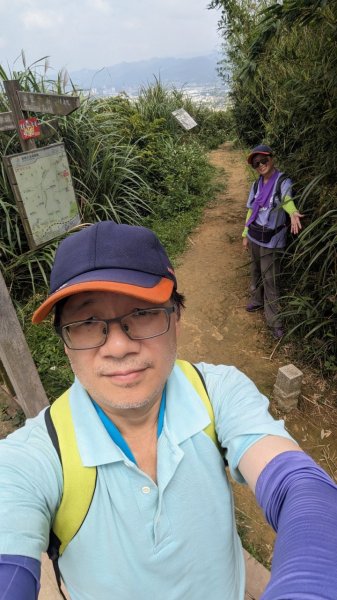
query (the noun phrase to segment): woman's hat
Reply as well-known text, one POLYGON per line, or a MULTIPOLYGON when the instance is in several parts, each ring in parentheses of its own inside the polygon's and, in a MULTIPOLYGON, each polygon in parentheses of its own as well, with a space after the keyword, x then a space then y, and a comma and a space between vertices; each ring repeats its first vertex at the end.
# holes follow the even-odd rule
POLYGON ((258 145, 251 151, 247 159, 248 164, 252 164, 253 157, 258 154, 265 155, 273 155, 273 151, 272 150, 269 146, 265 145, 258 145))

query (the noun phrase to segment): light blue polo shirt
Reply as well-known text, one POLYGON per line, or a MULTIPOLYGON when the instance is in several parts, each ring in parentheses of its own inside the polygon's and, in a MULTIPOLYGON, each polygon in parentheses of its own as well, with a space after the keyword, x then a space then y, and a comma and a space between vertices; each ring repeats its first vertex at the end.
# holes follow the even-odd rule
MULTIPOLYGON (((235 529, 233 499, 222 458, 216 447, 203 430, 209 423, 209 417, 202 402, 179 368, 175 367, 167 383, 166 410, 163 429, 158 441, 157 484, 139 469, 110 438, 89 397, 77 380, 71 388, 70 401, 80 453, 84 464, 98 467, 97 487, 88 515, 79 532, 66 549, 58 563, 72 600, 146 600, 153 598, 167 600, 228 600, 242 600, 244 596, 244 566, 241 545, 235 529)), ((0 443, 0 553, 24 555, 39 559, 41 552, 46 550, 50 525, 62 494, 62 469, 45 427, 43 412, 37 418, 28 420, 25 426, 0 443)), ((274 421, 268 412, 268 401, 248 378, 233 367, 207 365, 201 362, 198 366, 203 374, 214 409, 218 439, 228 449, 227 456, 232 475, 242 481, 237 466, 246 449, 262 436, 273 434, 289 438, 282 421, 274 421)))

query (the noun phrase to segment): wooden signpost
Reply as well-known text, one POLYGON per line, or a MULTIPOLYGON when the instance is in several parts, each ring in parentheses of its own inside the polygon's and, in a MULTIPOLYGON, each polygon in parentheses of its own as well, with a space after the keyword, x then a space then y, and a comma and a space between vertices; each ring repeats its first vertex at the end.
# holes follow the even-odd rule
MULTIPOLYGON (((3 277, 0 272, 0 361, 4 368, 15 394, 14 400, 19 404, 27 417, 33 417, 43 408, 49 404, 48 399, 44 390, 19 322, 3 277)), ((3 82, 11 110, 0 114, 0 131, 16 130, 19 136, 21 147, 24 152, 36 149, 35 138, 43 139, 55 131, 55 119, 49 123, 39 123, 37 118, 28 114, 31 112, 62 116, 68 115, 80 106, 80 99, 76 96, 25 92, 21 90, 17 80, 3 82)))
MULTIPOLYGON (((23 151, 34 149, 36 146, 34 139, 24 139, 20 126, 20 122, 28 119, 27 111, 49 114, 60 116, 66 116, 81 106, 79 96, 72 96, 64 95, 27 92, 21 91, 18 80, 8 80, 3 83, 11 108, 11 112, 0 113, 0 131, 7 131, 16 129, 18 133, 21 146, 23 151)), ((54 132, 55 128, 55 119, 51 123, 40 123, 40 137, 46 137, 54 132)))
POLYGON ((44 390, 38 374, 14 308, 9 295, 6 285, 1 273, 0 274, 0 360, 11 383, 15 392, 15 399, 22 409, 27 417, 33 417, 43 408, 49 404, 46 394, 44 390))

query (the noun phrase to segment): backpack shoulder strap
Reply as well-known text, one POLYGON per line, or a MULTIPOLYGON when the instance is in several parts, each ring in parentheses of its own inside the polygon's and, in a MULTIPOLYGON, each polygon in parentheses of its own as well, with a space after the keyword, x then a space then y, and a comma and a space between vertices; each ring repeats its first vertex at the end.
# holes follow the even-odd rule
MULTIPOLYGON (((46 426, 52 442, 60 458, 63 472, 63 493, 60 505, 54 519, 51 538, 57 543, 50 550, 52 554, 62 555, 63 551, 79 530, 86 517, 92 501, 95 490, 97 475, 97 467, 84 467, 82 463, 78 448, 69 399, 69 389, 63 395, 59 397, 45 413, 46 426)), ((49 557, 54 560, 54 556, 49 557)))
POLYGON ((253 188, 254 198, 257 192, 260 178, 259 178, 255 180, 253 186, 253 188))
POLYGON ((281 188, 282 184, 285 180, 290 179, 288 175, 285 173, 281 173, 276 183, 275 193, 274 197, 276 197, 279 202, 282 203, 282 197, 281 188))
POLYGON ((218 438, 215 429, 215 419, 212 405, 209 398, 204 378, 196 366, 186 361, 178 359, 176 363, 190 382, 201 399, 207 411, 211 421, 209 425, 204 430, 207 435, 211 438, 215 445, 219 448, 218 438))

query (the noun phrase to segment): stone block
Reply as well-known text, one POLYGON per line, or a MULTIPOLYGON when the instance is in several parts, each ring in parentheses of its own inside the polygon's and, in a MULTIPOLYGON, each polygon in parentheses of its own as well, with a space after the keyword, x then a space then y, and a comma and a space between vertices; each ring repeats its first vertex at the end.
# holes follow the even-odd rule
POLYGON ((297 407, 299 395, 300 395, 300 390, 292 392, 287 394, 280 388, 275 384, 273 390, 273 397, 276 402, 279 408, 285 412, 288 412, 293 409, 297 407))
POLYGON ((301 385, 303 374, 294 364, 289 364, 279 368, 277 376, 275 385, 285 394, 300 393, 301 385))

